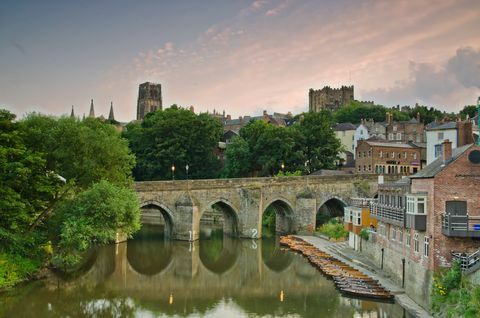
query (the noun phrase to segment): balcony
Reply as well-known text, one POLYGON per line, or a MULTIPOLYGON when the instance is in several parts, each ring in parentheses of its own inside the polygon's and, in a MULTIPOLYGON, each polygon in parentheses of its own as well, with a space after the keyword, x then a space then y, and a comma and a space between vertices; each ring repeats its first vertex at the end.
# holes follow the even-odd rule
POLYGON ((471 254, 464 253, 458 252, 452 252, 453 260, 455 260, 459 262, 462 270, 465 274, 471 273, 479 269, 480 269, 480 250, 477 250, 477 251, 471 254))
POLYGON ((442 233, 447 236, 452 237, 459 237, 480 238, 480 216, 457 215, 447 214, 442 214, 442 233))
POLYGON ((406 222, 405 226, 409 229, 413 229, 419 231, 425 231, 426 229, 426 214, 420 214, 408 213, 407 211, 406 216, 406 222))
POLYGON ((370 205, 371 215, 379 221, 402 227, 406 226, 405 225, 405 208, 400 208, 383 204, 376 202, 372 202, 370 205))
POLYGON ((363 208, 361 207, 369 207, 371 203, 378 201, 376 200, 378 199, 370 198, 351 198, 351 206, 363 208))

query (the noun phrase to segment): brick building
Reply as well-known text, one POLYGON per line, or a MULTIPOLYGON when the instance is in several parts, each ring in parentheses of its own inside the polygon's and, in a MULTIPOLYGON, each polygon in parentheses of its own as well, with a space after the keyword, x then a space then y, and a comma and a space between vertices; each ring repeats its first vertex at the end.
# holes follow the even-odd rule
POLYGON ((335 111, 354 100, 354 85, 350 86, 343 86, 337 89, 329 86, 325 86, 324 88, 318 90, 310 89, 309 92, 309 111, 314 112, 318 112, 321 110, 326 110, 335 111))
POLYGON ((388 111, 386 115, 385 130, 385 135, 387 140, 390 141, 401 142, 405 143, 410 142, 425 142, 425 125, 421 122, 419 113, 416 118, 412 118, 407 121, 393 121, 393 114, 388 111))
POLYGON ((409 175, 417 172, 422 168, 421 153, 421 148, 412 144, 385 142, 387 141, 367 140, 360 140, 356 149, 356 173, 398 174, 409 175))
POLYGON ((372 216, 378 220, 377 231, 371 233, 369 242, 363 245, 363 252, 386 271, 390 273, 392 278, 404 287, 407 294, 425 308, 429 307, 430 296, 433 273, 439 269, 451 266, 453 259, 460 260, 464 273, 472 273, 480 268, 480 146, 470 144, 452 150, 450 141, 445 141, 441 157, 416 174, 393 183, 379 184, 378 199, 371 202, 370 211, 372 216))

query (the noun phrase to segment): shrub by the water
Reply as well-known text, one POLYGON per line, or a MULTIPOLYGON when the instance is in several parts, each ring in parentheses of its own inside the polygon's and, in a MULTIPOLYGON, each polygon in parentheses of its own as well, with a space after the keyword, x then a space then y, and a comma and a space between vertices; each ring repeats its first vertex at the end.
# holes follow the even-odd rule
POLYGON ((323 224, 317 231, 329 237, 329 238, 336 239, 344 238, 348 235, 348 231, 345 230, 343 224, 338 222, 336 219, 332 219, 327 223, 323 224))

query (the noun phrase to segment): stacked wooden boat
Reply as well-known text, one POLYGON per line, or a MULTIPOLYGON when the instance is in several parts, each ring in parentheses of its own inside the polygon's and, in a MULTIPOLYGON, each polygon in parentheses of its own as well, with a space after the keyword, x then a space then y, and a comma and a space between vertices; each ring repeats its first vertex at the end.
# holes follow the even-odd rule
POLYGON ((290 235, 280 237, 280 245, 287 246, 293 251, 298 252, 305 256, 311 264, 324 273, 328 277, 332 278, 336 286, 341 293, 352 296, 359 297, 373 298, 383 300, 392 300, 394 296, 389 291, 384 288, 376 281, 354 268, 346 264, 327 253, 320 250, 311 244, 299 238, 290 235))

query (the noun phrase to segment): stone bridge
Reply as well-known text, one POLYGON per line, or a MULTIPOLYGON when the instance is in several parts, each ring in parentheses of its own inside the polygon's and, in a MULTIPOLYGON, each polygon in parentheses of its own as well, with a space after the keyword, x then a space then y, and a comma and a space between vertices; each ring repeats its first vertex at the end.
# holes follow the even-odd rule
POLYGON ((199 239, 200 225, 200 220, 204 212, 213 208, 221 210, 224 217, 224 233, 245 238, 262 238, 262 215, 270 205, 276 212, 276 231, 283 234, 294 233, 311 233, 315 230, 317 213, 329 213, 335 215, 343 215, 343 207, 347 205, 352 197, 372 195, 377 191, 377 175, 336 175, 334 176, 315 176, 293 177, 223 179, 199 180, 135 182, 135 186, 142 208, 150 210, 154 209, 164 217, 167 235, 174 239, 193 241, 199 239))

